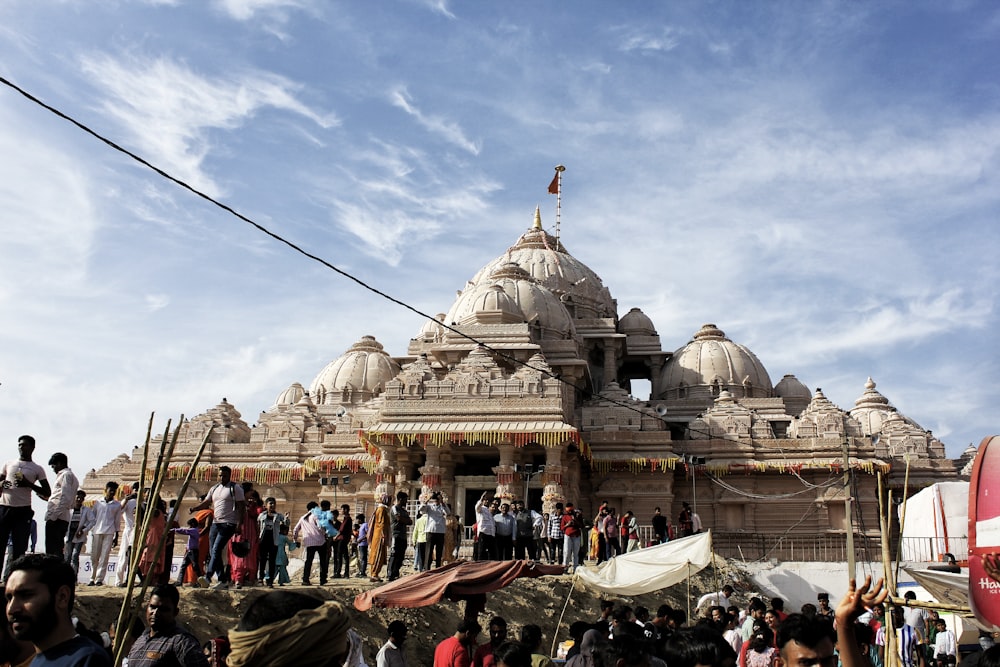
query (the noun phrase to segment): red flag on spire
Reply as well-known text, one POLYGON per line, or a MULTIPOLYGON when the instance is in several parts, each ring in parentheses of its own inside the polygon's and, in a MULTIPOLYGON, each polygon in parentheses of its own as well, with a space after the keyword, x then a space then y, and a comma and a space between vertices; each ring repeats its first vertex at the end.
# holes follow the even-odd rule
POLYGON ((548 187, 548 193, 559 195, 559 173, 557 172, 548 187))

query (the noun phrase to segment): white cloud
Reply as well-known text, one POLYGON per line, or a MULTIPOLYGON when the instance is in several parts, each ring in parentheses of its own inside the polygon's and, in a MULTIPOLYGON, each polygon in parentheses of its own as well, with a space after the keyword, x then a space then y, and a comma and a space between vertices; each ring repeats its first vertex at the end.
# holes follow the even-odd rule
POLYGON ((403 110, 412 117, 422 126, 430 132, 439 136, 451 143, 474 155, 478 155, 481 149, 480 144, 467 138, 464 132, 457 123, 439 116, 427 115, 415 106, 411 100, 410 96, 405 88, 396 88, 390 92, 390 100, 393 105, 403 110))
POLYGON ((0 246, 0 306, 6 301, 28 302, 41 290, 50 290, 62 296, 86 288, 88 264, 101 223, 88 172, 88 163, 68 150, 62 150, 39 138, 43 133, 54 131, 47 117, 36 124, 10 110, 5 101, 0 101, 0 125, 6 129, 0 136, 0 199, 4 203, 0 224, 5 241, 0 246))
POLYGON ((666 52, 675 49, 680 43, 678 31, 668 26, 656 31, 645 29, 623 28, 618 30, 620 34, 619 49, 626 52, 632 51, 651 52, 666 52))
POLYGON ((304 116, 325 129, 340 123, 333 115, 315 112, 297 99, 294 93, 300 86, 282 77, 264 72, 247 72, 226 78, 210 78, 197 73, 185 64, 163 58, 116 60, 107 55, 98 54, 82 58, 82 67, 109 96, 101 105, 103 110, 123 124, 140 154, 179 178, 212 195, 219 195, 221 188, 203 169, 203 163, 212 149, 211 130, 235 130, 262 108, 272 107, 304 116))
POLYGON ((450 19, 455 19, 456 17, 449 9, 449 0, 421 0, 422 4, 423 4, 434 12, 442 15, 450 19))
POLYGON ((154 312, 162 309, 166 307, 170 304, 170 296, 166 294, 147 294, 145 297, 146 308, 148 312, 154 312))
POLYGON ((308 0, 216 0, 217 4, 234 19, 241 21, 247 21, 262 13, 273 13, 280 10, 295 9, 302 9, 310 7, 313 3, 308 0))

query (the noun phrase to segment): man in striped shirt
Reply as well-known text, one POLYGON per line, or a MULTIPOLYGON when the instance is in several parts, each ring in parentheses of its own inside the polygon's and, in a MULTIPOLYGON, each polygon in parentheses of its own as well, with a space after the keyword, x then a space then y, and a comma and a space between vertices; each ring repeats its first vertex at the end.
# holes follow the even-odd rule
POLYGON ((917 630, 904 622, 902 608, 894 607, 892 611, 893 626, 897 628, 896 633, 898 654, 901 661, 902 667, 927 667, 921 647, 923 639, 917 630))
POLYGON ((549 549, 549 564, 556 563, 561 564, 563 561, 563 549, 564 535, 561 527, 561 523, 564 507, 563 503, 557 503, 555 510, 550 516, 547 528, 546 526, 549 549))

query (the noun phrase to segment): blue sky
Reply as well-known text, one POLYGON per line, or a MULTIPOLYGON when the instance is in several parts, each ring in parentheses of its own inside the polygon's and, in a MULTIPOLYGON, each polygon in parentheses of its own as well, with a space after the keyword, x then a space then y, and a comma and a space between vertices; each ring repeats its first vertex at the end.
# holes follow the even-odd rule
MULTIPOLYGON (((349 273, 430 314, 448 310, 456 290, 530 226, 536 204, 551 229, 555 198, 545 192, 555 164, 566 164, 561 235, 568 249, 602 276, 623 313, 639 306, 653 319, 665 349, 678 349, 707 321, 756 352, 776 383, 787 372, 849 409, 871 375, 896 407, 944 440, 951 456, 997 430, 998 376, 997 298, 1000 194, 1000 6, 990 2, 772 3, 721 2, 617 3, 271 0, 8 0, 0 5, 0 75, 349 273)), ((150 411, 160 420, 201 413, 226 396, 251 424, 292 381, 306 383, 364 334, 374 334, 392 354, 404 354, 422 319, 371 294, 139 166, 5 87, 0 89, 0 443, 12 454, 19 433, 36 434, 41 457, 62 449, 80 474, 141 443, 150 411)))

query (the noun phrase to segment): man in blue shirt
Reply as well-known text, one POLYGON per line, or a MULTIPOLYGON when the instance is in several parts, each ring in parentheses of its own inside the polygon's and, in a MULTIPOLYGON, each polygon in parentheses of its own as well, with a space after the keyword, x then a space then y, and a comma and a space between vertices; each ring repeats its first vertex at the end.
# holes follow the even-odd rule
POLYGON ((507 502, 500 505, 500 513, 494 516, 497 555, 496 560, 500 561, 505 560, 511 560, 513 557, 513 538, 516 527, 516 523, 514 518, 510 513, 510 506, 507 502))

